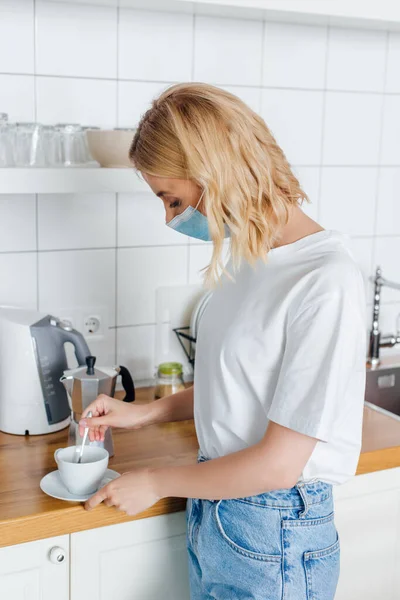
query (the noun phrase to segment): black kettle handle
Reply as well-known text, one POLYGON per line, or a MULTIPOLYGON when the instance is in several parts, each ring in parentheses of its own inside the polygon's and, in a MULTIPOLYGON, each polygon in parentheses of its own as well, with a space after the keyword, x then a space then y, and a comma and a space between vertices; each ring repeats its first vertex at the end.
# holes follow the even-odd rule
POLYGON ((121 379, 122 385, 126 393, 125 397, 123 399, 124 402, 135 402, 135 388, 133 380, 131 375, 128 369, 123 366, 119 366, 119 372, 121 379))

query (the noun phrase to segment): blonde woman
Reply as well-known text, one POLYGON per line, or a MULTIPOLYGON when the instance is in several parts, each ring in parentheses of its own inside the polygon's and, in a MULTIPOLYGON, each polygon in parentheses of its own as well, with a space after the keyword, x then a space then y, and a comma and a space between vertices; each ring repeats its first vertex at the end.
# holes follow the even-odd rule
POLYGON ((198 465, 139 470, 123 475, 97 493, 86 505, 89 510, 102 501, 132 515, 169 496, 187 497, 187 538, 192 599, 333 600, 339 573, 339 541, 334 522, 332 486, 347 481, 355 472, 360 449, 365 370, 364 295, 362 278, 341 234, 325 230, 302 212, 300 206, 307 198, 282 151, 263 120, 235 96, 212 86, 192 83, 173 86, 156 99, 139 124, 130 152, 132 162, 164 205, 167 225, 187 236, 213 241, 213 254, 205 279, 215 291, 203 316, 197 342, 194 387, 146 406, 130 406, 101 395, 89 408, 95 417, 81 422, 90 424, 90 439, 102 440, 107 426, 138 428, 154 423, 194 418, 200 448, 198 465), (229 237, 231 256, 224 270, 222 258, 224 239, 229 237))

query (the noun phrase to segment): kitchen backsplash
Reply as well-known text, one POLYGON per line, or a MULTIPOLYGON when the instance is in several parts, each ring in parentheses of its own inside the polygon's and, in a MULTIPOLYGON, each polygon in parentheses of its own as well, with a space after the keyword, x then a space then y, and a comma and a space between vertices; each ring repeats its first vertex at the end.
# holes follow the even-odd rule
MULTIPOLYGON (((400 281, 400 33, 288 24, 92 6, 37 0, 0 0, 0 107, 13 121, 70 122, 107 127, 134 126, 154 95, 173 82, 194 80, 214 83, 237 94, 266 119, 288 156, 311 199, 307 212, 327 227, 350 233, 354 251, 366 279, 380 263, 387 277, 400 281)), ((107 336, 91 346, 102 362, 127 364, 139 380, 152 376, 156 359, 156 291, 159 287, 201 283, 200 268, 206 265, 211 252, 209 244, 192 242, 165 227, 161 202, 149 193, 130 194, 0 196, 0 303, 18 305, 56 313, 98 307, 106 311, 107 336)), ((384 289, 382 326, 391 332, 400 309, 400 296, 384 289)))

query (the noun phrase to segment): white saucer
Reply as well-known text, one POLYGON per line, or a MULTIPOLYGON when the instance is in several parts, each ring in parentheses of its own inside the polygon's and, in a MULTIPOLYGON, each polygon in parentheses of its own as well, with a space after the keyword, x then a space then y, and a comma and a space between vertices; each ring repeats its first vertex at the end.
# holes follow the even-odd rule
MULTIPOLYGON (((40 487, 44 493, 57 499, 74 502, 85 502, 94 494, 80 495, 81 496, 75 495, 69 492, 61 480, 58 469, 44 476, 40 483, 40 487)), ((120 474, 113 470, 107 469, 98 489, 102 489, 106 484, 120 476, 120 474)))

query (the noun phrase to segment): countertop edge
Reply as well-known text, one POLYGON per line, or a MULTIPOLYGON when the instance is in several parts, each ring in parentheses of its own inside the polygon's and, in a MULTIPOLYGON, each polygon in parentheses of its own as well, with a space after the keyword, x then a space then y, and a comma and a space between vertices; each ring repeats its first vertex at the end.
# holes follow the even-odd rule
POLYGON ((71 507, 22 517, 15 519, 8 519, 0 522, 0 548, 63 535, 68 535, 84 531, 167 514, 185 510, 186 504, 186 499, 178 498, 164 498, 148 509, 134 516, 128 516, 114 508, 101 505, 90 511, 86 511, 82 504, 75 504, 71 507))
MULTIPOLYGON (((30 515, 15 519, 8 519, 0 522, 0 548, 47 538, 76 533, 88 530, 176 512, 185 510, 187 500, 183 498, 164 498, 148 509, 134 516, 129 516, 112 508, 101 505, 92 511, 86 511, 82 504, 74 504, 69 507, 37 514, 30 515)), ((358 465, 356 475, 360 475, 400 467, 400 446, 396 446, 362 453, 358 465)))

